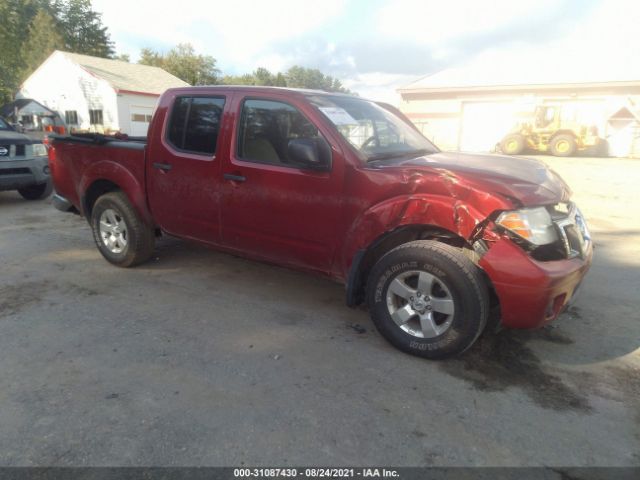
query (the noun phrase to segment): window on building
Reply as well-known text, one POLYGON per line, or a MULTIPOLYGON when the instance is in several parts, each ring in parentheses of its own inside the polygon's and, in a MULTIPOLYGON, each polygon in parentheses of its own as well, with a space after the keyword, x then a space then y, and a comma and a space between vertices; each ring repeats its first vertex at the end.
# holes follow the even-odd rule
POLYGON ((171 115, 168 137, 169 142, 177 148, 184 151, 211 155, 215 153, 221 118, 225 102, 225 98, 207 97, 178 97, 175 102, 171 115))
POLYGON ((93 125, 102 125, 103 123, 103 112, 100 108, 100 110, 89 110, 90 124, 93 125))
POLYGON ((237 147, 238 156, 242 159, 255 162, 294 167, 288 157, 288 144, 290 140, 301 138, 320 138, 319 130, 300 112, 294 107, 288 104, 276 101, 252 99, 247 99, 243 105, 237 147))
POLYGON ((135 122, 147 122, 147 124, 150 120, 150 118, 148 115, 142 114, 132 114, 131 116, 131 120, 135 122))
POLYGON ((77 111, 73 110, 69 110, 65 111, 65 123, 68 125, 78 125, 78 118, 77 111))

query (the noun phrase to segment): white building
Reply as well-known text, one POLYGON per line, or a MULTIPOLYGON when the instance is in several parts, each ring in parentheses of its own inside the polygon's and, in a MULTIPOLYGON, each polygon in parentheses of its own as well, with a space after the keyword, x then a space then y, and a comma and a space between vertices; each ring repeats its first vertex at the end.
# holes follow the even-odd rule
POLYGON ((160 68, 59 51, 55 51, 23 82, 17 98, 32 98, 49 108, 58 112, 71 130, 92 131, 108 133, 117 131, 135 136, 146 136, 149 122, 159 96, 168 88, 188 86, 188 84, 160 68))
POLYGON ((486 59, 424 77, 398 90, 402 98, 400 108, 426 136, 444 150, 478 151, 483 152, 490 151, 516 124, 529 120, 537 106, 562 105, 563 114, 570 115, 586 125, 593 125, 608 142, 610 154, 616 156, 640 156, 640 74, 640 69, 635 65, 621 65, 618 70, 599 68, 597 61, 582 65, 581 69, 552 64, 552 57, 544 64, 528 59, 515 64, 512 57, 502 62, 490 61, 486 59))

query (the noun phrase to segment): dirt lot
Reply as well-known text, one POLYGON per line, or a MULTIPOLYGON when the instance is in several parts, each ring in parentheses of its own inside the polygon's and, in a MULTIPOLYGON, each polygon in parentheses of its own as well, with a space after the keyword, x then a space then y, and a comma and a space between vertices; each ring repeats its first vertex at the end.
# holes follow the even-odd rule
POLYGON ((575 197, 593 229, 596 247, 595 262, 578 303, 550 329, 534 332, 513 331, 486 338, 460 359, 431 363, 393 350, 375 331, 366 312, 345 308, 343 287, 321 279, 228 256, 166 237, 159 242, 155 261, 133 270, 120 270, 104 262, 94 247, 88 225, 79 217, 57 212, 46 202, 26 203, 15 193, 0 193, 0 464, 5 465, 531 465, 567 466, 640 464, 640 161, 619 159, 544 159, 574 187, 575 197))

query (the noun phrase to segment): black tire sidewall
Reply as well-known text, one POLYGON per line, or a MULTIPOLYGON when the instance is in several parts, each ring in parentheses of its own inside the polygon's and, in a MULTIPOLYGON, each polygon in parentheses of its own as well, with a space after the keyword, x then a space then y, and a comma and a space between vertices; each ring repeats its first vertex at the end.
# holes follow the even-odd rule
POLYGON ((368 295, 368 304, 372 319, 380 333, 392 344, 401 350, 414 355, 433 359, 444 358, 463 352, 478 338, 486 323, 486 292, 480 291, 484 285, 477 285, 461 267, 436 249, 415 248, 396 249, 385 256, 376 264, 371 274, 368 295), (430 273, 446 284, 454 302, 455 310, 451 326, 442 335, 432 338, 417 338, 405 332, 395 324, 387 308, 386 296, 389 285, 398 274, 412 270, 420 270, 430 273))
POLYGON ((18 189, 18 193, 26 200, 38 200, 43 199, 49 196, 52 192, 53 188, 52 184, 49 180, 48 182, 40 184, 33 185, 24 188, 18 189))
POLYGON ((136 230, 134 226, 139 220, 132 216, 129 208, 122 205, 122 199, 115 195, 111 194, 107 194, 97 200, 93 208, 91 218, 91 225, 95 242, 98 249, 105 259, 114 264, 120 266, 129 266, 133 261, 135 257, 135 246, 138 240, 136 236, 136 230), (104 244, 100 235, 99 224, 100 218, 103 212, 108 209, 113 209, 118 215, 122 217, 125 223, 127 231, 127 244, 123 252, 118 253, 111 252, 104 244))

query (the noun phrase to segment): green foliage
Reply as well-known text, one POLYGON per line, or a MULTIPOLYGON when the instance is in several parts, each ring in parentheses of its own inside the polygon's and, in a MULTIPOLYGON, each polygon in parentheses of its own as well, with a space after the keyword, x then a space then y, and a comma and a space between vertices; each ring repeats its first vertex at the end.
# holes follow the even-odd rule
POLYGON ((76 53, 107 58, 112 58, 114 54, 113 44, 111 41, 106 27, 102 25, 100 13, 92 11, 91 0, 57 0, 53 5, 60 23, 61 31, 65 41, 65 50, 76 53))
POLYGON ((210 85, 218 83, 218 79, 219 71, 216 67, 216 60, 210 56, 196 54, 192 45, 188 44, 179 44, 167 53, 162 54, 148 48, 142 48, 139 63, 141 64, 160 67, 179 78, 192 85, 210 85))
POLYGON ((285 75, 288 87, 297 88, 303 88, 316 89, 331 92, 350 93, 350 91, 342 86, 340 80, 324 74, 317 69, 312 69, 299 66, 293 66, 287 70, 285 75))
POLYGON ((0 104, 10 101, 23 80, 55 49, 62 49, 71 52, 111 58, 114 53, 107 29, 102 25, 100 15, 92 10, 90 0, 0 0, 0 17, 2 24, 0 31, 0 104))
POLYGON ((23 71, 21 77, 25 78, 33 72, 54 50, 64 48, 64 41, 58 30, 58 27, 53 17, 44 9, 38 11, 31 23, 28 30, 28 35, 26 41, 22 44, 21 53, 23 65, 23 71))
POLYGON ((114 55, 113 59, 125 62, 130 63, 130 58, 129 54, 119 54, 115 56, 114 55))
POLYGON ((220 83, 228 85, 242 85, 275 86, 297 88, 317 89, 330 92, 352 93, 348 89, 344 88, 339 80, 330 76, 323 74, 317 69, 311 69, 299 66, 293 66, 283 74, 279 71, 276 75, 266 69, 261 67, 257 69, 252 73, 239 76, 225 75, 220 83))

